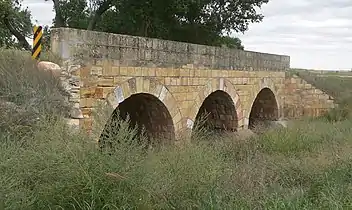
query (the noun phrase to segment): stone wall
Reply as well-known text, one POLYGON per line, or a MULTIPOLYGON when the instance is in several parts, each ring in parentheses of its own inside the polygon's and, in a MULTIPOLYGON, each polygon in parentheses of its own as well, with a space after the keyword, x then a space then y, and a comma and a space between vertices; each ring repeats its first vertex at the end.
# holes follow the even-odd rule
POLYGON ((312 116, 314 117, 322 115, 330 109, 336 106, 334 103, 334 99, 330 96, 319 89, 316 88, 312 85, 307 82, 303 79, 295 75, 287 77, 285 82, 286 92, 285 97, 284 114, 285 118, 299 118, 303 116, 312 116))
POLYGON ((51 40, 51 49, 65 60, 66 75, 63 81, 67 86, 71 95, 70 100, 81 113, 82 117, 73 121, 83 129, 90 131, 94 128, 101 126, 92 114, 98 102, 106 101, 112 107, 112 111, 117 109, 123 108, 122 112, 131 112, 132 104, 119 106, 130 99, 141 106, 136 108, 146 115, 134 117, 154 125, 147 128, 157 136, 173 133, 170 138, 178 136, 185 131, 189 133, 197 120, 197 114, 203 110, 212 112, 208 123, 215 129, 239 130, 248 128, 251 120, 259 118, 255 114, 251 117, 251 109, 255 106, 254 111, 266 113, 270 112, 270 116, 262 116, 269 119, 278 120, 285 118, 296 118, 304 115, 313 116, 318 116, 334 106, 333 100, 327 95, 298 77, 292 77, 286 73, 290 64, 290 58, 286 56, 237 50, 154 39, 65 28, 52 29, 51 40), (259 98, 260 103, 255 103, 257 96, 265 88, 264 96, 259 98), (132 99, 138 95, 141 97, 132 99))
POLYGON ((131 67, 115 66, 113 62, 109 61, 105 61, 94 65, 90 64, 80 68, 78 75, 80 75, 80 105, 84 118, 80 120, 80 126, 88 130, 92 129, 95 120, 91 116, 96 102, 106 100, 114 109, 126 99, 135 94, 140 93, 146 93, 154 96, 164 103, 171 115, 175 129, 176 134, 185 129, 192 128, 202 104, 209 95, 215 91, 219 90, 228 94, 233 105, 215 98, 213 101, 217 101, 221 104, 213 106, 220 107, 216 115, 220 120, 214 118, 212 122, 225 122, 227 129, 235 129, 234 124, 239 129, 247 128, 249 121, 249 115, 254 101, 258 93, 264 88, 268 88, 272 91, 276 98, 276 102, 279 108, 279 118, 282 116, 281 109, 284 105, 283 97, 285 94, 285 72, 220 70, 212 69, 198 69, 189 67, 177 68, 165 68, 131 67), (234 119, 238 121, 231 126, 227 119, 234 119))
POLYGON ((115 34, 73 29, 69 28, 57 28, 51 30, 51 46, 53 51, 58 54, 64 59, 71 59, 74 57, 81 59, 86 58, 89 62, 95 59, 102 60, 108 59, 114 61, 115 65, 126 66, 166 67, 172 67, 177 68, 189 64, 196 68, 221 69, 250 70, 248 71, 287 71, 290 67, 290 57, 288 56, 246 51, 217 47, 208 46, 156 39, 115 34))

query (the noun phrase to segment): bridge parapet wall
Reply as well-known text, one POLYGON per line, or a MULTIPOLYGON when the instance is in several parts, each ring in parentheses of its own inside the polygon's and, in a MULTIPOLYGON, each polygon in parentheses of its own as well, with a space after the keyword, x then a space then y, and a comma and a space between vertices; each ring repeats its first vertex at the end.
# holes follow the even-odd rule
POLYGON ((107 33, 90 31, 67 28, 57 28, 52 30, 51 35, 51 42, 52 50, 64 59, 72 59, 72 57, 89 59, 90 61, 99 60, 113 60, 115 65, 126 66, 152 67, 169 68, 179 68, 185 65, 192 65, 193 68, 232 70, 259 71, 287 71, 290 67, 290 56, 278 55, 218 47, 201 45, 172 41, 125 35, 107 33))

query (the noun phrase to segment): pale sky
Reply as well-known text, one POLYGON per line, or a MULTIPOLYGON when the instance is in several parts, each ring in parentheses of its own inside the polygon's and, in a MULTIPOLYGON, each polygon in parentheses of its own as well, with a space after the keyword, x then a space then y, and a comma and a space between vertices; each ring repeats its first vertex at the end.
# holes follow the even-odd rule
MULTIPOLYGON (((237 36, 241 39, 246 50, 289 55, 291 58, 291 67, 334 70, 352 70, 352 0, 294 0, 290 1, 282 0, 269 0, 268 4, 264 5, 260 11, 265 17, 261 23, 251 24, 248 31, 237 36)), ((51 25, 54 15, 52 1, 36 0, 23 0, 23 6, 28 6, 32 13, 33 21, 37 21, 41 25, 51 25)))

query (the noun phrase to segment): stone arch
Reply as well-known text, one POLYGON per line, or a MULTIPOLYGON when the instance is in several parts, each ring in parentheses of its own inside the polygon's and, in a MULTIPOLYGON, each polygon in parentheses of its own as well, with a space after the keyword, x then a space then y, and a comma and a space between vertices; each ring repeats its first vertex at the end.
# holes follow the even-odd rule
POLYGON ((119 117, 125 119, 128 113, 131 122, 140 126, 143 125, 148 137, 157 138, 165 138, 173 141, 175 140, 176 126, 180 123, 181 117, 181 113, 176 103, 176 100, 166 87, 154 78, 144 77, 134 77, 118 85, 107 97, 107 102, 113 109, 111 116, 114 116, 118 109, 119 117))
MULTIPOLYGON (((281 102, 278 96, 279 96, 277 89, 274 82, 271 78, 267 77, 265 77, 260 80, 260 81, 254 88, 252 93, 253 97, 249 105, 250 105, 249 108, 250 109, 251 109, 256 98, 258 94, 261 90, 265 88, 269 88, 273 93, 275 97, 276 102, 278 107, 279 114, 280 116, 281 106, 281 102)), ((250 110, 245 113, 245 125, 243 126, 248 126, 249 120, 250 110)))
POLYGON ((207 96, 200 107, 195 119, 195 124, 202 123, 201 126, 213 131, 237 131, 238 125, 238 119, 236 110, 234 102, 229 94, 221 90, 216 90, 207 96), (203 120, 202 117, 206 117, 203 120))
POLYGON ((276 96, 272 89, 266 86, 263 86, 257 94, 253 101, 251 105, 249 114, 248 119, 248 128, 251 129, 255 129, 256 126, 263 125, 269 125, 271 121, 275 121, 278 120, 279 116, 279 104, 276 96))
POLYGON ((209 104, 208 109, 210 104, 216 100, 222 97, 222 102, 226 102, 221 105, 217 103, 217 105, 213 104, 213 108, 217 108, 215 106, 222 109, 222 113, 213 113, 213 120, 215 116, 221 117, 220 124, 218 124, 218 128, 225 126, 220 126, 221 122, 225 124, 228 129, 232 130, 236 130, 243 127, 243 116, 242 105, 238 94, 231 82, 223 78, 213 78, 215 79, 210 79, 198 93, 194 103, 190 108, 187 115, 187 127, 192 129, 197 117, 198 113, 201 112, 202 107, 205 103, 209 104), (226 118, 224 115, 231 116, 226 118), (235 125, 238 128, 234 128, 235 125))

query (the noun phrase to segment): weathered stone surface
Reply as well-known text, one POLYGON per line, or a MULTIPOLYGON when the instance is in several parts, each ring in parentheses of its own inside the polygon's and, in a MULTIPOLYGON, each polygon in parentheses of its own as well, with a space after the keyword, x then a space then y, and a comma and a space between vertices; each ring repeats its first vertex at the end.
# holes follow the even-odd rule
MULTIPOLYGON (((202 69, 219 69, 253 71, 285 71, 289 69, 290 61, 290 57, 288 56, 231 49, 225 48, 200 45, 148 38, 123 35, 80 30, 68 28, 57 28, 52 30, 52 49, 64 59, 71 59, 74 57, 88 61, 93 58, 99 60, 118 60, 119 65, 124 66, 133 66, 160 67, 164 68, 169 67, 179 68, 183 66, 202 69)), ((94 70, 95 74, 101 75, 102 69, 97 67, 94 70)))
MULTIPOLYGON (((305 115, 318 116, 334 106, 333 100, 328 100, 329 96, 309 85, 299 78, 286 77, 285 73, 278 74, 273 77, 267 77, 264 73, 259 71, 250 73, 245 71, 223 70, 219 71, 228 76, 223 78, 220 74, 215 74, 210 78, 208 72, 204 76, 198 73, 198 77, 188 69, 158 68, 145 68, 141 71, 137 72, 134 67, 120 67, 126 70, 125 76, 118 77, 121 69, 117 68, 105 76, 103 75, 97 78, 97 86, 74 87, 71 82, 71 96, 70 101, 75 102, 77 107, 94 108, 92 100, 117 100, 109 104, 116 106, 134 94, 139 93, 145 93, 153 95, 165 103, 176 125, 175 129, 183 130, 187 128, 187 119, 184 124, 182 120, 185 116, 194 122, 196 115, 205 99, 210 94, 217 90, 224 91, 231 96, 233 102, 236 110, 237 122, 235 117, 228 117, 224 108, 221 103, 213 106, 217 108, 208 111, 218 114, 214 122, 216 126, 220 127, 224 126, 223 122, 225 122, 227 128, 236 126, 240 129, 247 128, 250 121, 249 115, 252 109, 253 102, 262 88, 268 88, 273 91, 277 100, 273 102, 278 104, 278 115, 276 120, 284 118, 296 118, 305 115), (145 76, 144 72, 150 72, 152 71, 158 72, 155 77, 145 76), (134 77, 125 77, 132 73, 134 77), (224 71, 230 71, 231 73, 224 73, 224 71), (185 79, 187 82, 180 82, 185 79), (255 82, 245 82, 251 80, 255 82), (180 125, 178 121, 182 122, 180 125)), ((75 80, 80 81, 79 76, 75 80)), ((213 72, 210 70, 203 70, 206 71, 213 72)))
POLYGON ((39 61, 37 65, 39 70, 47 71, 51 72, 55 77, 60 77, 62 71, 61 67, 57 64, 51 62, 45 61, 39 61))
POLYGON ((84 117, 81 110, 79 108, 73 107, 71 111, 70 112, 70 117, 73 119, 83 119, 84 117))
POLYGON ((336 106, 333 100, 328 98, 333 98, 322 91, 309 84, 304 80, 296 76, 292 77, 288 77, 285 82, 286 86, 285 92, 285 104, 283 109, 285 118, 298 118, 304 116, 312 116, 314 117, 322 115, 330 109, 336 106))

